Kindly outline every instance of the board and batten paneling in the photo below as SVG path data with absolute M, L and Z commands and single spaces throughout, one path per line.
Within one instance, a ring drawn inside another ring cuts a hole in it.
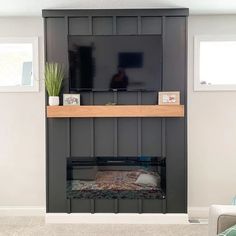
M 167 212 L 182 213 L 186 212 L 187 203 L 186 192 L 186 113 L 184 117 L 184 107 L 178 107 L 178 115 L 174 118 L 163 118 L 167 115 L 160 116 L 153 115 L 152 111 L 149 118 L 145 115 L 135 117 L 134 113 L 130 114 L 130 118 L 122 116 L 122 118 L 112 116 L 108 118 L 102 118 L 101 113 L 95 118 L 91 114 L 84 118 L 78 117 L 78 110 L 74 107 L 67 107 L 73 115 L 58 119 L 51 117 L 47 122 L 47 212 L 67 212 L 68 208 L 66 196 L 66 158 L 70 156 L 84 157 L 103 156 L 156 156 L 163 155 L 167 156 L 166 191 L 167 199 L 166 208 Z M 46 61 L 52 61 L 64 64 L 66 69 L 65 83 L 62 93 L 69 93 L 67 40 L 69 35 L 159 35 L 158 43 L 163 45 L 163 53 L 157 63 L 162 81 L 158 90 L 179 90 L 181 94 L 181 104 L 186 105 L 186 17 L 188 13 L 187 9 L 126 9 L 122 10 L 44 10 L 43 14 L 45 22 L 45 31 Z M 146 212 L 166 212 L 159 202 L 148 200 L 142 202 L 142 207 L 139 200 L 121 199 L 117 207 L 115 203 L 106 199 L 95 201 L 87 199 L 72 199 L 69 211 L 74 212 Z M 81 96 L 82 109 L 87 109 L 86 106 L 92 105 L 104 107 L 99 111 L 104 114 L 110 108 L 103 105 L 110 102 L 118 103 L 116 109 L 120 105 L 157 105 L 157 92 L 90 92 L 82 91 Z M 57 108 L 48 108 L 50 113 L 58 112 Z M 124 110 L 120 112 L 124 114 Z
M 56 212 L 58 213 L 67 211 L 66 192 L 66 157 L 69 155 L 70 149 L 68 145 L 70 140 L 69 130 L 69 121 L 51 119 L 53 120 L 47 120 L 47 188 L 47 212 Z M 60 18 L 49 18 L 45 19 L 45 44 L 46 52 L 45 54 L 47 62 L 57 62 L 67 66 L 67 43 L 66 36 L 67 34 L 65 24 L 65 17 Z M 68 82 L 66 78 L 64 86 L 64 92 L 68 92 Z
M 88 17 L 72 17 L 70 18 L 69 19 L 69 34 L 72 35 L 89 35 L 91 34 L 90 23 L 90 18 Z
M 76 119 L 71 119 L 70 136 L 71 134 L 70 138 L 71 142 L 70 143 L 71 152 L 71 156 L 76 157 L 88 157 L 93 156 L 93 154 L 91 150 L 91 143 L 93 139 L 91 129 L 91 119 L 78 119 L 74 118 Z
M 116 25 L 116 31 L 118 35 L 137 35 L 138 33 L 138 17 L 126 17 L 122 16 L 124 17 L 117 17 L 116 20 L 117 24 Z
M 48 136 L 47 140 L 49 148 L 48 149 L 48 157 L 47 161 L 48 169 L 47 178 L 48 184 L 47 188 L 48 194 L 47 202 L 48 200 L 47 208 L 47 212 L 55 212 L 59 213 L 66 212 L 67 208 L 66 201 L 66 158 L 68 155 L 68 138 L 69 140 L 67 123 L 63 120 L 57 120 L 51 119 L 53 120 L 48 120 Z
M 112 35 L 113 33 L 113 17 L 93 17 L 92 21 L 93 31 L 93 35 Z
M 187 174 L 186 141 L 187 132 L 186 129 L 186 119 L 178 119 L 166 119 L 165 126 L 166 158 L 166 178 L 167 212 L 172 213 L 180 213 L 187 212 L 187 186 L 186 182 Z M 186 80 L 187 82 L 186 73 L 187 69 L 186 56 L 186 17 L 166 17 L 164 27 L 164 44 L 163 67 L 163 90 L 170 91 L 180 91 L 182 104 L 186 104 L 187 95 L 186 88 Z
M 162 32 L 162 18 L 160 17 L 152 17 L 148 16 L 150 17 L 141 17 L 141 33 L 144 34 L 161 34 Z

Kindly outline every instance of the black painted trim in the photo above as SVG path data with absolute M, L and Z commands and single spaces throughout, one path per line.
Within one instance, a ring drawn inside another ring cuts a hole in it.
M 189 14 L 189 9 L 187 8 L 170 8 L 172 9 L 164 8 L 157 8 L 153 9 L 151 8 L 149 9 L 78 9 L 70 9 L 62 10 L 64 9 L 59 10 L 53 9 L 43 9 L 42 12 L 42 16 L 45 17 L 62 17 L 66 16 L 70 17 L 83 16 L 87 16 L 91 15 L 96 16 L 110 16 L 114 15 L 121 16 L 138 16 L 136 15 L 145 16 L 188 16 Z
M 46 137 L 45 144 L 45 151 L 46 157 L 45 155 L 46 173 L 46 180 L 45 178 L 46 186 L 46 211 L 48 214 L 49 210 L 49 185 L 48 181 L 49 175 L 49 163 L 48 159 L 49 155 L 49 147 L 48 143 L 49 137 L 49 133 L 48 128 L 49 130 L 48 120 L 46 114 L 47 114 L 47 110 L 48 98 L 46 88 L 45 89 L 45 125 L 45 133 Z M 44 23 L 44 60 L 46 63 L 47 53 L 47 49 L 46 51 L 47 45 L 47 20 L 45 19 L 43 19 Z
M 185 168 L 184 166 L 185 172 L 185 190 L 186 188 L 185 197 L 185 212 L 187 212 L 188 198 L 187 194 L 188 192 L 188 153 L 188 141 L 187 136 L 188 138 L 187 129 L 187 115 L 188 111 L 187 107 L 188 92 L 187 94 L 188 88 L 188 74 L 187 70 L 188 66 L 188 29 L 188 20 L 186 17 L 185 22 L 185 43 L 186 41 L 185 50 L 185 89 L 185 102 L 184 100 L 185 108 L 185 127 L 184 134 L 185 141 L 184 139 L 185 145 L 184 153 L 185 157 Z

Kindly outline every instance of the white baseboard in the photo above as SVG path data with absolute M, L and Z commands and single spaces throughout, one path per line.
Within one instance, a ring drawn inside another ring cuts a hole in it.
M 209 211 L 209 207 L 189 207 L 188 209 L 188 213 L 190 220 L 191 218 L 204 219 L 208 219 Z
M 41 206 L 0 206 L 0 216 L 44 216 L 46 212 L 46 211 L 45 207 Z
M 61 213 L 47 213 L 45 217 L 46 223 L 66 223 L 89 224 L 188 224 L 188 214 L 143 214 L 121 213 L 117 214 L 109 213 L 98 213 L 94 214 L 88 213 L 73 213 L 69 214 Z
M 166 224 L 181 224 L 188 223 L 188 219 L 208 219 L 209 209 L 208 207 L 188 207 L 188 214 L 130 214 L 118 213 L 120 214 L 100 213 L 93 214 L 87 213 L 74 213 L 70 214 L 64 213 L 48 213 L 46 214 L 46 210 L 44 206 L 0 206 L 0 216 L 46 216 L 46 222 L 49 223 L 106 223 L 121 224 L 125 223 L 132 224 L 151 224 L 155 223 Z

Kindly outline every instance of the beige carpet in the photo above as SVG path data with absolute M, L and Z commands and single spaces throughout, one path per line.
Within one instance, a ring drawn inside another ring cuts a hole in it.
M 0 217 L 0 236 L 66 236 L 207 236 L 207 225 L 194 224 L 182 225 L 120 225 L 110 224 L 105 225 L 91 224 L 86 225 L 70 224 L 45 224 L 43 217 Z

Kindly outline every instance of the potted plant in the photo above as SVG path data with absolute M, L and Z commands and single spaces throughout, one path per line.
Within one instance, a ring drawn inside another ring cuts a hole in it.
M 60 64 L 56 63 L 46 63 L 45 68 L 45 83 L 46 89 L 48 93 L 49 97 L 49 105 L 52 106 L 58 106 L 59 104 L 59 95 L 61 90 L 62 84 L 64 77 L 64 70 L 62 66 Z

